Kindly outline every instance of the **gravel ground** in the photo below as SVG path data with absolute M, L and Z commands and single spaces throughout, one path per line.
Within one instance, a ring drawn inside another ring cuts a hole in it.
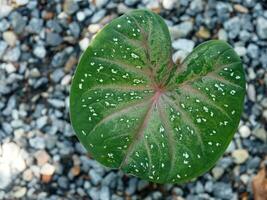
M 226 1 L 204 0 L 92 0 L 57 0 L 53 1 L 39 0 L 1 0 L 0 5 L 0 199 L 88 199 L 99 200 L 143 199 L 147 200 L 158 199 L 190 200 L 207 199 L 253 199 L 251 180 L 258 170 L 261 164 L 267 160 L 266 130 L 267 114 L 267 0 L 230 0 Z M 74 135 L 69 119 L 69 93 L 71 78 L 80 55 L 87 47 L 95 33 L 112 19 L 131 9 L 145 7 L 161 14 L 168 25 L 172 36 L 174 53 L 173 60 L 184 58 L 197 44 L 210 39 L 219 39 L 228 41 L 242 58 L 246 72 L 247 86 L 247 95 L 245 107 L 239 129 L 223 157 L 210 172 L 189 183 L 181 185 L 161 185 L 149 183 L 123 174 L 118 171 L 105 168 L 89 157 Z

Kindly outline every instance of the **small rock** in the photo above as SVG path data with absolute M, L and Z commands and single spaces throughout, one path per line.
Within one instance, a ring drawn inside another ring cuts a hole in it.
M 216 182 L 213 186 L 213 193 L 214 197 L 216 197 L 222 199 L 233 199 L 233 192 L 230 184 L 228 184 L 220 182 Z
M 88 193 L 91 198 L 91 199 L 96 200 L 98 200 L 100 196 L 100 193 L 98 188 L 94 187 L 92 187 L 88 192 Z
M 45 50 L 44 46 L 40 45 L 36 45 L 38 46 L 35 46 L 33 52 L 36 57 L 40 58 L 44 58 L 46 55 L 46 48 Z
M 48 99 L 48 102 L 53 106 L 56 108 L 61 108 L 65 107 L 65 102 L 61 100 L 57 99 Z
M 5 4 L 1 4 L 0 9 L 0 19 L 1 19 L 9 15 L 10 12 L 12 11 L 13 7 L 9 5 Z
M 65 74 L 62 68 L 59 68 L 55 70 L 55 72 L 54 70 L 52 74 L 50 74 L 50 77 L 53 82 L 58 83 L 62 78 Z
M 183 50 L 189 52 L 191 52 L 193 49 L 195 44 L 194 41 L 185 39 L 179 39 L 175 41 L 172 44 L 173 48 L 179 50 Z
M 28 27 L 27 25 L 27 29 L 30 33 L 34 33 L 38 34 L 42 31 L 43 27 L 43 23 L 44 23 L 42 19 L 36 18 L 32 18 L 30 21 Z
M 171 10 L 175 8 L 177 8 L 179 1 L 175 0 L 163 0 L 162 3 L 164 9 Z
M 19 6 L 21 6 L 25 5 L 29 3 L 29 0 L 16 0 L 16 4 Z
M 244 13 L 248 13 L 248 9 L 245 7 L 239 4 L 235 4 L 234 7 L 234 8 L 237 12 Z
M 241 164 L 245 162 L 249 157 L 248 151 L 245 149 L 238 149 L 232 152 L 232 157 L 234 158 L 234 162 L 237 164 Z
M 101 182 L 102 178 L 94 169 L 92 169 L 89 171 L 89 175 L 93 184 L 96 185 L 97 185 Z
M 50 182 L 55 171 L 55 167 L 52 165 L 48 163 L 46 163 L 46 164 L 42 166 L 40 172 L 42 176 L 42 180 L 45 184 L 46 183 Z
M 12 12 L 12 14 L 10 16 L 12 26 L 14 30 L 14 32 L 18 33 L 19 34 L 23 32 L 25 27 L 27 23 L 27 19 L 20 14 L 21 13 L 16 12 Z
M 41 151 L 37 151 L 34 155 L 35 159 L 37 160 L 37 164 L 40 166 L 41 166 L 48 162 L 50 158 L 49 154 L 44 150 L 39 150 Z
M 180 51 L 175 52 L 172 57 L 173 61 L 173 62 L 178 64 L 183 62 L 183 61 L 187 56 L 187 55 L 190 53 L 182 50 L 178 50 Z
M 140 1 L 138 0 L 125 0 L 125 4 L 129 6 L 132 6 L 138 2 Z
M 63 189 L 68 189 L 69 183 L 68 179 L 66 177 L 62 176 L 60 178 L 59 176 L 58 183 L 59 187 Z
M 4 60 L 7 61 L 14 62 L 18 61 L 19 58 L 21 54 L 20 48 L 17 46 L 13 48 L 7 50 L 3 57 Z
M 105 15 L 106 14 L 106 10 L 103 9 L 98 11 L 91 17 L 91 23 L 96 23 L 100 21 Z
M 183 22 L 177 25 L 169 27 L 169 29 L 172 39 L 177 39 L 179 38 L 188 36 L 188 35 L 193 29 L 193 25 L 192 21 L 186 21 L 184 22 Z
M 241 28 L 241 25 L 239 17 L 234 17 L 232 18 L 231 18 L 225 22 L 224 21 L 224 25 L 223 23 L 224 27 L 228 32 L 228 34 L 229 38 L 233 39 L 238 36 Z
M 36 125 L 38 129 L 42 129 L 47 123 L 48 121 L 48 117 L 47 116 L 43 116 L 41 117 L 36 120 Z
M 45 141 L 43 137 L 33 137 L 35 138 L 31 138 L 29 141 L 30 145 L 34 148 L 39 149 L 44 149 L 45 147 Z
M 48 32 L 46 35 L 46 42 L 47 44 L 52 46 L 56 46 L 62 43 L 63 40 L 61 36 L 57 33 L 52 32 Z
M 246 48 L 241 46 L 236 46 L 234 49 L 239 56 L 243 56 L 246 55 Z
M 4 53 L 6 50 L 8 46 L 6 42 L 0 40 L 0 58 L 3 58 L 1 57 L 5 54 Z
M 77 22 L 73 22 L 69 24 L 69 29 L 73 36 L 77 38 L 79 37 L 80 33 L 80 27 L 78 23 Z
M 8 74 L 14 73 L 16 71 L 16 67 L 11 63 L 6 63 L 8 64 L 4 64 L 5 69 Z
M 217 180 L 222 177 L 222 176 L 224 173 L 224 169 L 221 167 L 217 167 L 217 166 L 212 169 L 212 174 L 215 179 L 216 180 Z
M 70 56 L 65 64 L 64 69 L 65 72 L 70 72 L 73 67 L 77 64 L 77 58 L 74 56 Z
M 13 196 L 17 199 L 19 199 L 23 197 L 23 195 L 24 197 L 27 191 L 27 188 L 25 187 L 19 187 L 19 189 L 18 187 L 14 193 L 13 191 Z
M 22 179 L 28 182 L 30 182 L 31 181 L 33 177 L 33 173 L 32 173 L 31 169 L 26 169 L 23 173 L 22 177 L 24 178 Z
M 218 33 L 218 39 L 221 40 L 227 41 L 227 37 L 228 39 L 226 31 L 224 29 L 220 29 Z
M 210 34 L 209 30 L 204 27 L 200 27 L 199 31 L 196 33 L 196 36 L 200 38 L 206 39 L 210 38 Z
M 254 103 L 256 100 L 256 93 L 254 85 L 250 84 L 249 84 L 247 88 L 247 92 L 249 100 L 253 101 Z
M 257 33 L 261 39 L 267 39 L 267 19 L 263 18 L 264 17 L 259 17 L 257 20 L 256 29 L 257 27 Z
M 82 51 L 85 51 L 89 45 L 90 44 L 90 40 L 87 38 L 83 38 L 83 39 L 79 41 L 79 45 Z
M 203 4 L 202 0 L 193 0 L 190 4 L 190 9 L 195 12 L 201 12 L 202 11 L 204 7 L 203 8 Z
M 70 15 L 71 15 L 77 11 L 78 9 L 79 11 L 79 7 L 77 3 L 75 2 L 77 1 L 69 0 L 64 0 L 63 8 L 64 12 Z
M 266 142 L 267 140 L 267 133 L 264 128 L 256 128 L 252 133 L 254 136 L 264 142 Z
M 256 45 L 252 43 L 250 43 L 247 48 L 247 52 L 248 56 L 254 59 L 259 57 L 259 47 Z
M 251 135 L 251 131 L 248 126 L 244 125 L 242 125 L 239 129 L 240 134 L 242 138 L 246 138 L 250 136 Z
M 12 31 L 8 31 L 4 32 L 2 36 L 3 36 L 3 38 L 9 46 L 13 46 L 12 47 L 16 45 L 17 38 L 16 34 Z
M 12 181 L 12 177 L 11 170 L 8 164 L 2 163 L 0 163 L 0 189 L 5 189 Z
M 71 170 L 70 170 L 73 177 L 78 176 L 80 173 L 80 166 L 76 165 L 72 167 Z
M 66 86 L 70 84 L 72 78 L 71 75 L 67 74 L 69 75 L 64 76 L 61 81 L 61 85 Z
M 101 8 L 105 6 L 107 5 L 105 4 L 107 4 L 109 0 L 96 0 L 98 1 L 94 1 L 97 8 Z
M 77 20 L 81 22 L 85 20 L 86 16 L 84 12 L 82 11 L 78 11 L 76 15 L 77 19 Z
M 101 186 L 100 193 L 99 199 L 102 200 L 109 200 L 110 198 L 110 191 L 108 187 L 107 186 L 103 186 L 102 188 Z
M 132 178 L 131 180 L 130 178 L 129 184 L 125 191 L 125 193 L 129 195 L 133 195 L 135 192 L 137 188 L 137 183 L 138 179 L 134 178 Z

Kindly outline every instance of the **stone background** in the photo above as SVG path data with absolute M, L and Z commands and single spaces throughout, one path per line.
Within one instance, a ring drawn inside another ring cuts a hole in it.
M 204 0 L 76 0 L 38 0 L 0 0 L 0 199 L 88 199 L 99 200 L 143 199 L 147 200 L 158 199 L 190 200 L 207 199 L 253 199 L 251 183 L 253 177 L 258 171 L 262 163 L 266 163 L 267 147 L 266 143 L 267 113 L 267 0 L 230 0 L 226 1 Z M 247 82 L 247 96 L 245 104 L 245 109 L 238 131 L 224 155 L 213 169 L 193 182 L 182 185 L 162 185 L 152 184 L 123 174 L 117 171 L 104 168 L 90 158 L 77 140 L 70 125 L 68 109 L 70 82 L 79 57 L 89 44 L 96 32 L 112 19 L 131 9 L 144 7 L 151 9 L 163 16 L 170 29 L 173 42 L 173 60 L 182 59 L 198 44 L 208 39 L 219 39 L 227 41 L 233 46 L 244 62 Z

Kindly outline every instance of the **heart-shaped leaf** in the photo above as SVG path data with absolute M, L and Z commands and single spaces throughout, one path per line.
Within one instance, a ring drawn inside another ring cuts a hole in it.
M 147 10 L 135 10 L 114 20 L 97 35 L 81 58 L 72 83 L 70 101 L 71 122 L 78 137 L 82 143 L 95 159 L 104 165 L 113 168 L 119 168 L 125 172 L 147 180 L 160 183 L 181 182 L 191 179 L 209 170 L 224 152 L 238 126 L 242 110 L 245 91 L 245 82 L 243 69 L 240 59 L 234 51 L 227 43 L 220 41 L 208 41 L 198 46 L 185 60 L 181 65 L 177 66 L 171 61 L 171 45 L 170 36 L 166 25 L 161 17 Z

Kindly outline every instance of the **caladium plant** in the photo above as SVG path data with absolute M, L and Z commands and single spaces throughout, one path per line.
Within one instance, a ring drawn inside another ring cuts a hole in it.
M 215 40 L 205 42 L 194 49 L 182 63 L 178 65 L 173 63 L 170 35 L 166 25 L 160 16 L 147 10 L 135 10 L 112 21 L 99 32 L 81 58 L 72 83 L 70 98 L 70 113 L 72 125 L 80 141 L 97 161 L 110 168 L 118 168 L 127 173 L 156 183 L 173 183 L 184 182 L 200 175 L 210 169 L 224 152 L 232 138 L 238 126 L 242 111 L 245 92 L 245 80 L 241 60 L 232 48 L 226 42 Z

